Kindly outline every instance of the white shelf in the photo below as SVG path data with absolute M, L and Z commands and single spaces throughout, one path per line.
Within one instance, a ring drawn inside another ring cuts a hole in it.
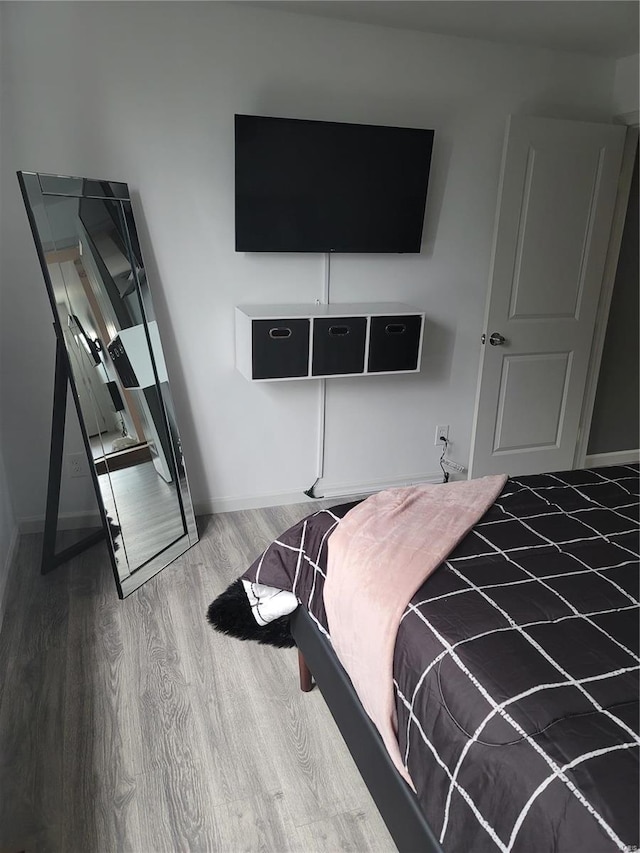
M 121 342 L 138 381 L 138 385 L 130 387 L 146 388 L 157 385 L 146 332 L 143 324 L 119 330 L 117 337 Z M 168 382 L 167 370 L 162 349 L 157 322 L 149 321 L 147 325 L 156 369 L 159 382 Z
M 236 307 L 236 368 L 251 382 L 291 381 L 300 379 L 345 378 L 416 373 L 420 371 L 425 315 L 422 311 L 404 303 L 278 304 L 244 305 Z M 385 323 L 381 318 L 406 317 L 402 323 Z M 339 330 L 341 318 L 345 321 L 346 333 Z M 327 319 L 336 321 L 335 325 L 327 325 Z M 347 323 L 361 317 L 360 322 Z
M 425 316 L 423 312 L 413 306 L 401 303 L 375 302 L 377 303 L 342 303 L 320 304 L 309 303 L 285 304 L 265 304 L 239 305 L 236 309 L 251 319 L 307 318 L 333 316 L 337 317 L 413 315 L 419 314 Z

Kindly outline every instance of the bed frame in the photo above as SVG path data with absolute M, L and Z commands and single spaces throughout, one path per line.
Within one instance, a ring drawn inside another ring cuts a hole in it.
M 338 660 L 329 642 L 321 633 L 303 607 L 298 607 L 290 617 L 291 632 L 298 646 L 301 689 L 306 692 L 312 689 L 313 681 L 318 685 L 362 777 L 400 853 L 444 853 L 424 815 L 417 798 L 398 773 L 389 756 L 376 728 L 364 710 L 348 676 Z

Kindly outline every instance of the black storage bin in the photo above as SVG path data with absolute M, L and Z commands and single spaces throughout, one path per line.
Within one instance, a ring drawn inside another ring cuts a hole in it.
M 139 381 L 132 366 L 124 346 L 121 341 L 120 337 L 116 336 L 107 346 L 110 357 L 124 388 L 128 389 L 139 388 Z
M 418 366 L 418 356 L 422 319 L 421 315 L 406 315 L 404 316 L 380 316 L 371 318 L 368 367 L 368 372 L 406 371 L 415 370 Z
M 293 377 L 303 377 L 308 375 L 309 343 L 310 319 L 291 319 L 285 318 L 273 320 L 252 320 L 252 379 L 271 379 Z
M 335 318 L 314 318 L 312 369 L 312 375 L 319 376 L 363 373 L 365 360 L 366 317 L 339 317 Z

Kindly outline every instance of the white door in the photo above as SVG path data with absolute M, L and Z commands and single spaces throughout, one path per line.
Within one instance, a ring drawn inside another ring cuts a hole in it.
M 596 314 L 619 178 L 626 128 L 612 125 L 512 116 L 508 121 L 499 192 L 491 273 L 484 329 L 486 339 L 481 356 L 469 471 L 471 477 L 494 473 L 523 474 L 572 468 Z

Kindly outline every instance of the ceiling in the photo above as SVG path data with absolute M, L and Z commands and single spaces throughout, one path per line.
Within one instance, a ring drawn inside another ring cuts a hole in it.
M 260 0 L 250 5 L 315 16 L 506 43 L 541 47 L 593 54 L 614 59 L 639 52 L 639 3 L 635 0 L 372 0 Z

